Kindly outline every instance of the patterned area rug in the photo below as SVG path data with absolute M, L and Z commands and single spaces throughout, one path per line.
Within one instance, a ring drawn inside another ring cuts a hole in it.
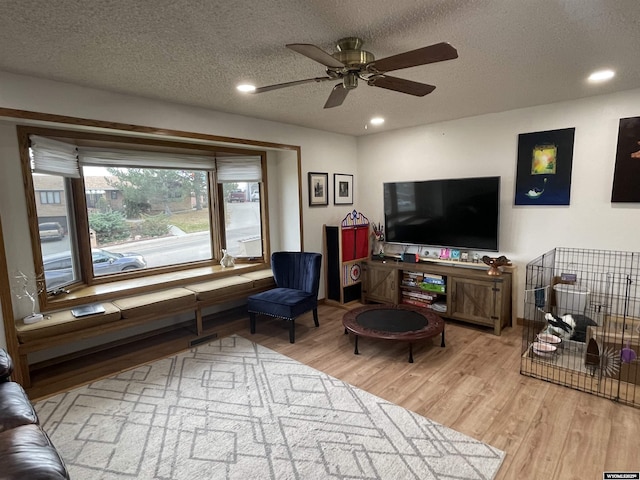
M 47 399 L 35 405 L 42 423 L 66 462 L 73 479 L 189 479 L 304 479 L 492 479 L 500 466 L 505 453 L 243 338 L 232 336 Z

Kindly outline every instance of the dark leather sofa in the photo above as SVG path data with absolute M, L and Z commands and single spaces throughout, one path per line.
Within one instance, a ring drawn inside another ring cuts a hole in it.
M 30 401 L 21 385 L 9 379 L 13 370 L 12 359 L 4 350 L 0 349 L 0 480 L 61 480 L 70 478 L 63 461 L 47 435 L 40 427 L 37 415 Z

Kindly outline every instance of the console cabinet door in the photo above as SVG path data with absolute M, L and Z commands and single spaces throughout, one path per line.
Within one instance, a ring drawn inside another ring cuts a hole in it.
M 394 268 L 385 268 L 370 264 L 363 264 L 363 302 L 374 302 L 398 304 L 398 282 L 399 270 Z
M 447 316 L 455 319 L 494 327 L 494 333 L 500 334 L 502 322 L 501 314 L 502 296 L 502 282 L 494 280 L 466 279 L 455 277 L 449 277 L 450 309 Z

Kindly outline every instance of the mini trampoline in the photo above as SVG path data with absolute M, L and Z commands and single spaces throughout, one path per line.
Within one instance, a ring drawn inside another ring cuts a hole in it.
M 404 341 L 409 343 L 409 362 L 413 363 L 412 343 L 416 341 L 431 338 L 441 334 L 441 347 L 445 347 L 444 320 L 434 312 L 428 309 L 406 304 L 395 305 L 377 304 L 375 305 L 367 305 L 351 310 L 344 315 L 343 322 L 345 329 L 345 334 L 351 333 L 355 335 L 355 345 L 354 354 L 359 354 L 358 347 L 358 340 L 359 336 L 382 339 Z

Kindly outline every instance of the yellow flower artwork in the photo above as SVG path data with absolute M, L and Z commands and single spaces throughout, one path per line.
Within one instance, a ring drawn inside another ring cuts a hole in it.
M 532 156 L 531 175 L 550 174 L 556 174 L 556 161 L 557 149 L 556 145 L 536 145 L 533 149 Z

